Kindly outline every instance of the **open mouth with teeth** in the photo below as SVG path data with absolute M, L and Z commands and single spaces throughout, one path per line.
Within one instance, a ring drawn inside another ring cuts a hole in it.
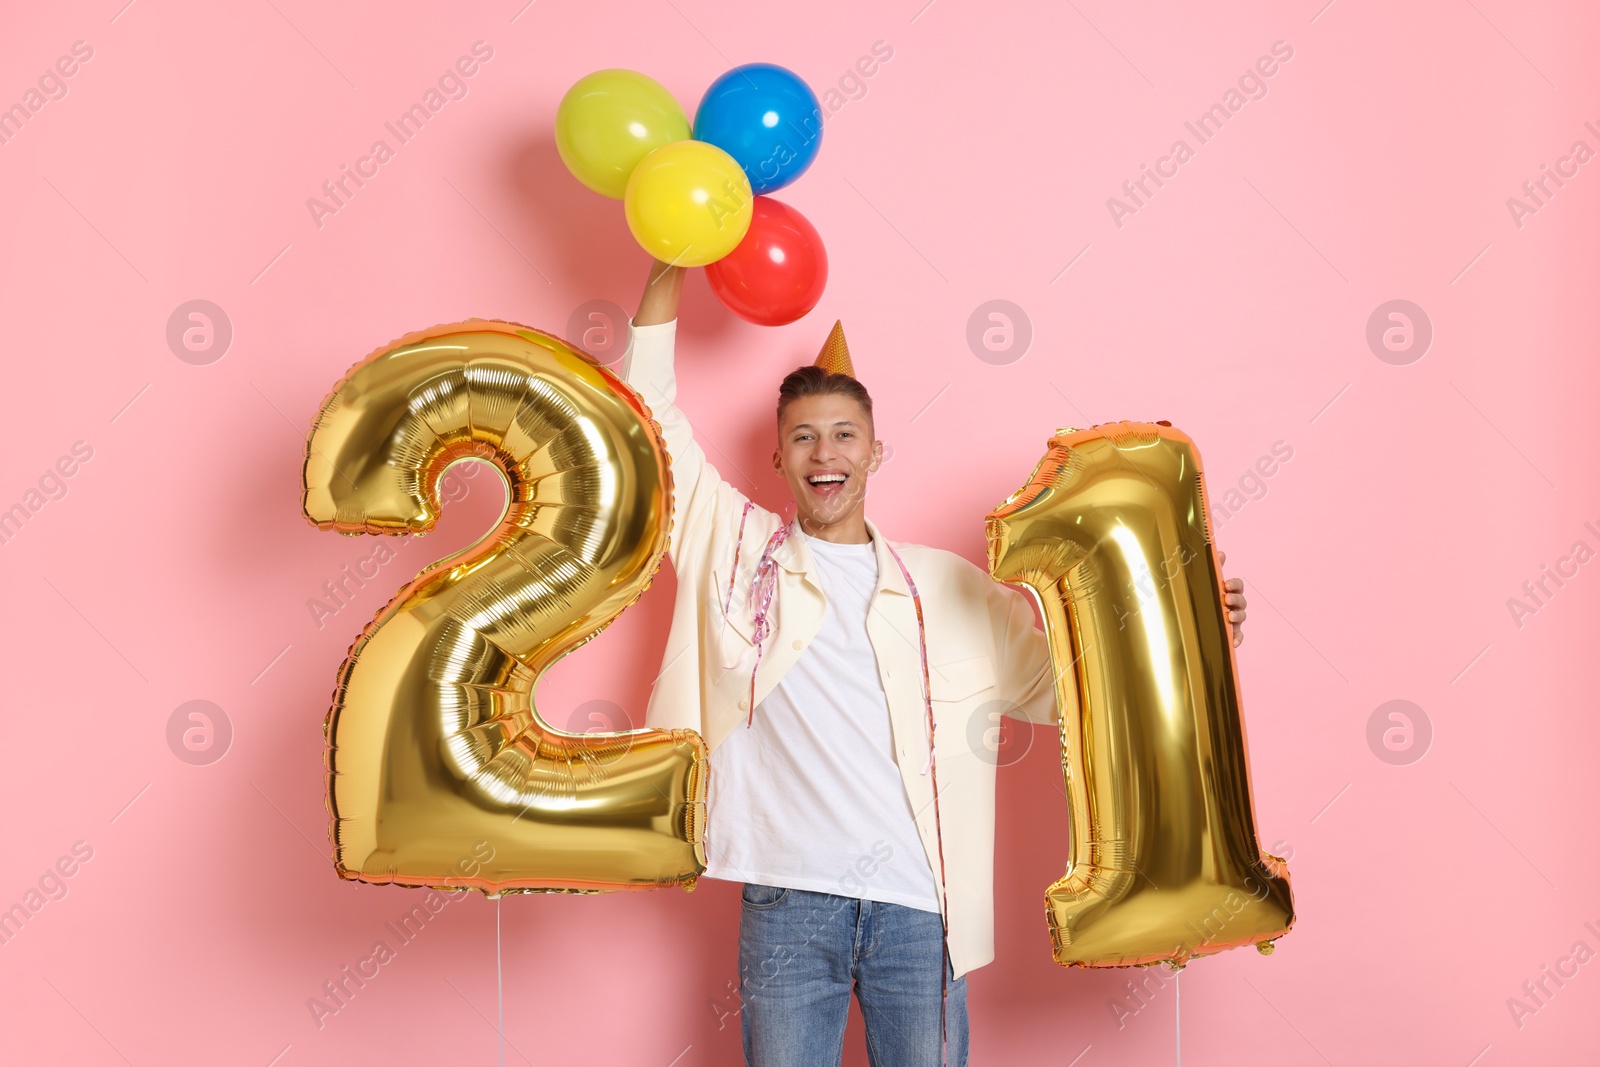
M 842 472 L 820 472 L 807 476 L 806 481 L 816 496 L 825 499 L 834 499 L 840 497 L 843 493 L 848 480 L 848 475 Z

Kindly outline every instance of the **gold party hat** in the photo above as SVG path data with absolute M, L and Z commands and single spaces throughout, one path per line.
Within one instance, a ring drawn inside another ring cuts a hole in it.
M 854 378 L 855 374 L 842 327 L 842 321 L 837 320 L 815 361 L 815 365 L 831 372 L 845 375 Z

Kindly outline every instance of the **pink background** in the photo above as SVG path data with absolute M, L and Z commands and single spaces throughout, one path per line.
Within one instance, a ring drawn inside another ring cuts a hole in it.
M 1505 202 L 1600 124 L 1595 15 L 1578 3 L 1228 4 L 1226 13 L 1056 3 L 592 4 L 105 3 L 13 11 L 0 41 L 0 105 L 17 101 L 80 39 L 94 54 L 0 150 L 9 442 L 0 461 L 0 508 L 20 503 L 77 440 L 94 452 L 0 549 L 8 603 L 0 908 L 19 902 L 77 841 L 94 854 L 0 951 L 0 1060 L 91 1064 L 495 1062 L 496 905 L 476 897 L 453 905 L 320 1028 L 306 1005 L 423 893 L 340 883 L 328 862 L 320 727 L 338 665 L 354 633 L 416 569 L 474 538 L 499 507 L 487 479 L 460 479 L 465 499 L 319 628 L 307 602 L 375 546 L 314 531 L 297 512 L 303 435 L 328 388 L 354 361 L 403 332 L 472 316 L 511 318 L 564 333 L 576 307 L 597 299 L 632 309 L 647 268 L 620 210 L 565 174 L 550 137 L 560 93 L 587 71 L 616 65 L 650 72 L 691 111 L 711 79 L 737 62 L 773 60 L 830 89 L 882 40 L 894 51 L 828 118 L 820 159 L 782 198 L 804 211 L 828 242 L 833 272 L 823 304 L 795 326 L 766 330 L 734 320 L 692 275 L 680 326 L 681 400 L 726 476 L 772 507 L 785 499 L 768 462 L 775 383 L 843 319 L 893 457 L 875 481 L 868 512 L 896 536 L 983 558 L 982 515 L 1023 481 L 1056 425 L 1168 418 L 1201 444 L 1214 501 L 1246 483 L 1217 537 L 1251 597 L 1241 668 L 1262 845 L 1289 856 L 1300 920 L 1270 959 L 1245 950 L 1198 961 L 1180 979 L 1186 1064 L 1506 1064 L 1592 1060 L 1600 965 L 1590 962 L 1519 1026 L 1506 1001 L 1600 928 L 1600 865 L 1593 848 L 1593 642 L 1600 616 L 1600 564 L 1587 563 L 1519 626 L 1506 602 L 1580 540 L 1599 550 L 1592 316 L 1600 162 L 1590 162 L 1519 226 Z M 735 885 L 681 893 L 508 899 L 501 907 L 508 1063 L 737 1064 Z M 1066 971 L 1051 963 L 1040 895 L 1065 864 L 1065 816 L 1050 732 L 999 779 L 998 960 L 971 976 L 974 1063 L 1162 1064 L 1175 1056 L 1173 991 L 1119 1020 L 1112 1005 L 1131 973 Z M 641 712 L 666 633 L 670 576 L 659 590 L 552 674 L 540 705 L 554 724 L 588 727 L 595 707 Z M 495 51 L 456 99 L 320 229 L 305 204 L 479 39 Z M 1369 316 L 1392 299 L 1414 301 L 1433 324 L 1432 347 L 1406 366 L 1380 360 L 1365 339 Z M 194 366 L 167 345 L 168 316 L 195 298 L 220 305 L 234 332 L 223 358 Z M 168 747 L 167 720 L 191 699 L 220 706 L 234 734 L 221 760 L 191 766 Z M 997 366 L 966 343 L 968 316 L 994 298 L 1023 308 L 1034 334 L 1026 354 Z M 1423 759 L 1385 763 L 1366 739 L 1374 709 L 1397 698 L 1417 704 L 1433 731 Z M 1294 54 L 1207 145 L 1183 130 L 1281 39 Z M 1119 228 L 1105 202 L 1182 136 L 1196 154 Z M 1249 472 L 1281 440 L 1294 455 L 1257 484 Z M 865 1063 L 853 1018 L 846 1063 Z

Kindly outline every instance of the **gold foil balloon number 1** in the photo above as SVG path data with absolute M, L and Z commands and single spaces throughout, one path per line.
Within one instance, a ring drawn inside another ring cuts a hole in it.
M 1191 439 L 1166 424 L 1119 422 L 1083 430 L 1059 429 L 1027 483 L 986 518 L 991 576 L 1030 587 L 1041 605 L 1059 686 L 1076 683 L 1077 701 L 1062 700 L 1061 741 L 1071 832 L 1066 874 L 1045 893 L 1055 961 L 1079 966 L 1183 965 L 1191 958 L 1254 942 L 1263 952 L 1294 923 L 1287 866 L 1258 848 L 1234 655 L 1226 621 L 1220 571 L 1211 540 L 1200 459 Z
M 468 548 L 423 570 L 403 587 L 356 639 L 341 669 L 324 728 L 334 863 L 340 877 L 370 882 L 486 891 L 592 891 L 693 885 L 704 868 L 705 745 L 692 730 L 644 730 L 598 735 L 570 734 L 550 727 L 533 705 L 540 675 L 561 656 L 595 636 L 649 587 L 666 547 L 671 523 L 671 472 L 658 426 L 630 387 L 556 338 L 515 324 L 475 320 L 414 333 L 358 362 L 326 399 L 307 442 L 303 513 L 316 526 L 349 534 L 407 534 L 431 530 L 439 515 L 438 481 L 450 463 L 475 456 L 494 464 L 509 486 L 508 504 L 496 526 Z

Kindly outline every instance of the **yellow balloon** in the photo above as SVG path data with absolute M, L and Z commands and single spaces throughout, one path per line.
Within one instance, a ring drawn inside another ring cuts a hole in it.
M 560 657 L 598 634 L 649 587 L 668 544 L 672 507 L 670 466 L 658 427 L 638 395 L 615 375 L 549 334 L 510 323 L 476 320 L 413 333 L 358 362 L 325 401 L 308 439 L 303 477 L 303 515 L 319 529 L 394 536 L 433 529 L 440 513 L 439 479 L 453 462 L 474 457 L 489 461 L 509 484 L 508 502 L 496 527 L 466 549 L 433 564 L 405 585 L 356 638 L 341 669 L 324 729 L 331 839 L 338 876 L 372 883 L 505 892 L 584 892 L 694 885 L 704 866 L 706 747 L 694 731 L 650 729 L 578 735 L 550 726 L 535 702 L 538 679 Z
M 631 174 L 640 161 L 662 145 L 690 138 L 691 126 L 678 102 L 664 86 L 642 73 L 624 69 L 608 69 L 592 73 L 576 82 L 559 103 L 555 123 L 556 145 L 561 158 L 576 178 L 592 190 L 615 199 L 623 199 Z
M 704 142 L 689 140 L 672 143 L 655 150 L 636 167 L 629 182 L 624 200 L 627 223 L 637 242 L 656 259 L 678 266 L 703 266 L 729 255 L 748 232 L 753 213 L 753 196 L 748 177 L 734 158 L 722 149 Z

